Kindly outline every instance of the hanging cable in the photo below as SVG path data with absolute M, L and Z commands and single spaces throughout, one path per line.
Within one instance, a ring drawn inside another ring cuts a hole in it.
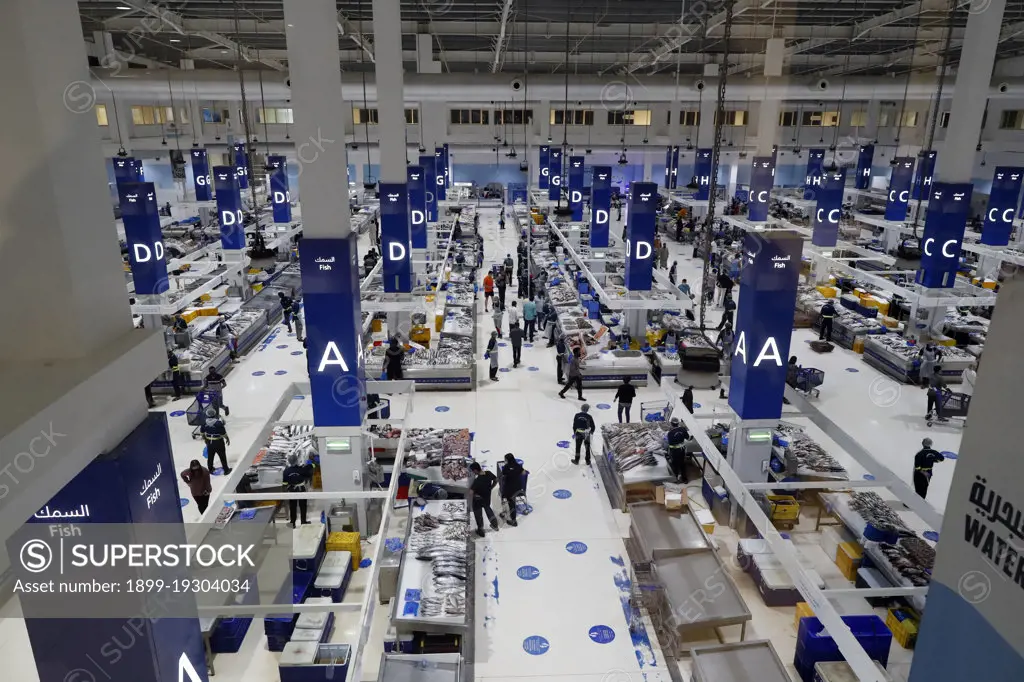
M 238 1 L 233 0 L 232 4 L 233 8 L 235 32 L 236 36 L 238 65 L 237 69 L 239 77 L 241 101 L 241 112 L 244 138 L 243 149 L 246 174 L 250 182 L 250 192 L 251 208 L 255 218 L 258 232 L 260 216 L 256 208 L 255 176 L 252 172 L 252 165 L 250 155 L 250 148 L 251 130 L 242 64 L 243 60 Z

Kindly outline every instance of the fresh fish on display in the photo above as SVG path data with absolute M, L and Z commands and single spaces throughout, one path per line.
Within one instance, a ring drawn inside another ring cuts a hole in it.
M 653 466 L 659 464 L 655 455 L 667 456 L 667 447 L 664 439 L 667 429 L 660 423 L 641 422 L 628 424 L 607 424 L 602 426 L 602 433 L 607 444 L 607 450 L 611 452 L 618 471 L 623 472 L 642 466 Z
M 911 536 L 915 535 L 886 501 L 875 492 L 856 492 L 850 494 L 849 507 L 858 513 L 866 522 L 883 531 L 891 531 L 906 536 Z

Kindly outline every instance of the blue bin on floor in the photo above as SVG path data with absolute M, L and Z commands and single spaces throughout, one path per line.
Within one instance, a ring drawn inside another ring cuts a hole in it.
M 816 617 L 801 618 L 794 660 L 794 664 L 803 682 L 813 682 L 815 664 L 819 662 L 840 661 L 845 660 L 833 638 L 827 634 L 823 634 L 824 627 Z M 881 663 L 883 667 L 887 666 L 892 640 L 892 633 L 881 618 L 876 615 L 866 616 L 845 616 L 841 618 L 850 629 L 869 657 Z

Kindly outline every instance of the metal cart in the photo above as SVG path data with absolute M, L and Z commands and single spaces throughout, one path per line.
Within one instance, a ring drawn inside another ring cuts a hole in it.
M 524 469 L 522 474 L 521 487 L 519 493 L 515 496 L 514 500 L 517 516 L 525 516 L 530 514 L 533 510 L 528 501 L 526 492 L 528 484 L 529 471 Z M 499 517 L 504 521 L 508 515 L 507 504 L 508 504 L 503 487 L 502 466 L 499 462 L 498 468 L 499 494 L 502 500 L 502 509 L 499 513 Z
M 671 404 L 666 400 L 641 402 L 640 411 L 641 422 L 656 422 L 667 421 L 671 413 Z
M 192 438 L 196 439 L 200 438 L 201 425 L 205 422 L 205 412 L 211 403 L 211 397 L 204 391 L 199 391 L 190 405 L 186 410 L 186 418 L 189 425 L 195 427 L 192 432 Z
M 971 395 L 939 389 L 935 391 L 935 417 L 927 419 L 927 426 L 931 427 L 936 422 L 949 422 L 951 418 L 958 418 L 966 420 L 971 399 Z
M 812 395 L 816 397 L 821 394 L 818 387 L 822 385 L 824 378 L 824 371 L 813 368 L 799 368 L 795 384 L 795 389 L 807 395 Z

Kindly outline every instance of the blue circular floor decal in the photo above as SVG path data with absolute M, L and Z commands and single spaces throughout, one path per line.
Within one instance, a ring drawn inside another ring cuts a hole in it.
M 591 641 L 601 644 L 606 644 L 612 642 L 615 638 L 615 633 L 613 629 L 605 625 L 596 625 L 589 629 L 589 634 Z
M 286 374 L 287 374 L 287 370 L 278 370 L 274 372 L 275 375 L 280 376 Z
M 286 336 L 290 337 L 294 337 L 297 335 L 293 332 L 291 332 L 286 334 L 288 335 Z
M 539 367 L 533 366 L 527 367 L 528 371 L 534 372 L 539 371 Z
M 298 356 L 303 354 L 303 351 L 293 351 L 289 354 L 293 356 Z
M 852 368 L 846 368 L 845 372 L 846 371 L 850 373 L 859 373 L 859 369 L 850 367 Z
M 864 480 L 871 481 L 876 480 L 875 476 L 871 474 L 864 474 L 863 477 Z
M 958 460 L 958 454 L 954 452 L 950 451 L 942 451 L 941 453 L 945 458 L 953 460 Z
M 190 502 L 191 501 L 186 498 L 179 498 L 180 506 L 183 508 L 189 504 Z
M 597 409 L 606 410 L 611 409 L 611 405 L 610 404 L 602 403 L 598 403 L 596 406 Z
M 440 406 L 435 407 L 435 412 L 443 413 L 447 412 L 451 409 L 447 406 L 442 405 Z
M 499 371 L 503 373 L 506 373 L 511 371 L 511 369 L 506 367 L 504 368 L 500 368 Z
M 699 403 L 695 403 L 697 402 L 693 403 L 693 407 L 694 409 L 698 409 L 702 407 L 703 406 Z
M 180 417 L 185 415 L 185 411 L 181 410 L 178 410 L 170 412 L 170 416 L 173 417 Z
M 569 499 L 572 495 L 571 491 L 564 489 L 559 489 L 553 492 L 553 496 L 557 499 Z
M 572 541 L 566 544 L 566 549 L 569 553 L 578 555 L 582 554 L 586 552 L 588 548 L 586 544 L 580 541 Z
M 219 476 L 223 475 L 223 468 L 219 467 L 218 467 L 211 472 L 211 474 L 215 476 Z
M 564 441 L 559 441 L 556 443 L 557 447 L 562 448 L 569 448 L 570 444 L 570 442 L 566 440 L 562 440 Z
M 532 343 L 526 343 L 525 342 L 524 347 L 528 348 L 532 348 L 534 344 Z
M 295 395 L 294 397 L 293 395 L 293 400 L 303 400 L 307 397 L 304 395 Z
M 264 371 L 254 371 L 253 373 L 252 371 L 252 376 L 263 376 L 267 373 Z
M 362 559 L 359 564 L 360 569 L 361 568 L 367 568 L 371 566 L 372 564 L 372 560 L 368 558 L 365 559 Z
M 924 539 L 929 541 L 936 542 L 939 540 L 939 533 L 932 531 L 927 531 L 922 534 Z
M 523 640 L 523 648 L 525 652 L 531 655 L 542 655 L 547 653 L 549 648 L 549 642 L 545 637 L 538 635 L 532 635 Z
M 504 342 L 500 342 L 496 345 L 498 345 L 498 347 L 503 347 L 501 348 L 507 347 L 508 344 Z
M 517 575 L 520 579 L 527 580 L 534 580 L 539 576 L 540 572 L 538 568 L 529 565 L 525 565 L 517 568 Z
M 281 344 L 281 345 L 274 346 L 278 349 L 285 349 L 289 347 L 285 344 Z

